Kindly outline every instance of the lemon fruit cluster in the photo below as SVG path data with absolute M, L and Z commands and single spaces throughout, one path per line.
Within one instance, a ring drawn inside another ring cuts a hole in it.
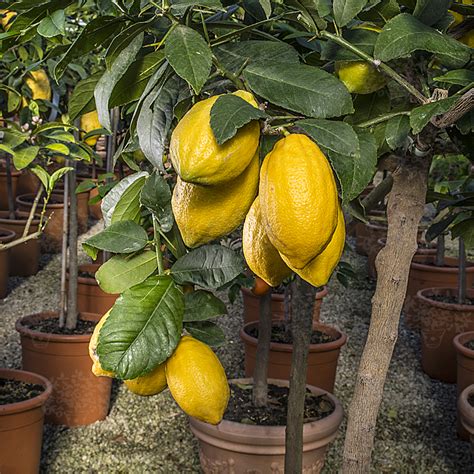
M 183 336 L 171 357 L 147 374 L 130 380 L 124 380 L 127 389 L 140 396 L 152 396 L 160 393 L 168 387 L 173 397 L 182 410 L 190 416 L 210 424 L 217 424 L 221 421 L 228 402 L 230 393 L 225 372 L 219 360 L 211 348 L 202 342 L 190 336 Z M 96 326 L 89 345 L 89 354 L 93 362 L 92 371 L 96 376 L 103 376 L 114 377 L 115 373 L 102 369 L 96 351 L 100 331 L 111 311 L 104 315 Z
M 26 77 L 25 82 L 31 91 L 33 101 L 34 100 L 51 100 L 51 88 L 50 84 L 49 79 L 45 70 L 41 69 L 30 72 L 28 77 Z
M 304 134 L 291 134 L 277 142 L 264 159 L 260 172 L 259 195 L 254 202 L 245 220 L 242 240 L 244 255 L 250 269 L 259 277 L 272 286 L 276 286 L 282 282 L 284 278 L 294 272 L 313 285 L 318 287 L 326 284 L 341 256 L 345 240 L 345 227 L 343 214 L 338 199 L 337 188 L 332 170 L 327 159 L 317 145 Z
M 220 146 L 217 142 L 210 124 L 210 115 L 212 107 L 219 96 L 213 96 L 194 105 L 179 122 L 171 135 L 169 155 L 174 168 L 179 175 L 172 197 L 172 210 L 185 244 L 191 249 L 227 235 L 242 223 L 257 193 L 259 174 L 258 147 L 260 134 L 259 122 L 253 121 L 244 126 L 230 139 Z M 238 91 L 233 93 L 257 108 L 257 104 L 251 93 L 244 91 Z

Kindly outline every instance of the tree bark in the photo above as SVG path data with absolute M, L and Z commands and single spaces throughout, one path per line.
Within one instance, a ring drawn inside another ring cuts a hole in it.
M 271 339 L 272 322 L 271 305 L 271 300 L 272 292 L 270 290 L 260 298 L 258 341 L 257 345 L 256 362 L 253 379 L 253 402 L 254 406 L 259 407 L 267 406 L 268 396 L 268 385 L 267 380 L 269 355 Z
M 292 324 L 293 348 L 290 378 L 290 389 L 288 403 L 286 434 L 285 472 L 295 474 L 301 474 L 303 469 L 303 435 L 304 407 L 306 387 L 307 361 L 312 331 L 313 315 L 313 308 L 317 289 L 297 276 L 292 301 Z
M 384 384 L 397 338 L 400 315 L 406 291 L 410 264 L 417 249 L 417 234 L 419 222 L 423 214 L 427 184 L 427 174 L 431 156 L 418 157 L 413 155 L 399 165 L 393 174 L 394 180 L 392 190 L 389 195 L 387 212 L 388 222 L 387 244 L 376 257 L 376 265 L 378 277 L 376 290 L 372 302 L 372 316 L 367 340 L 361 359 L 353 398 L 349 410 L 343 461 L 343 473 L 368 473 L 370 467 L 377 417 L 382 398 Z

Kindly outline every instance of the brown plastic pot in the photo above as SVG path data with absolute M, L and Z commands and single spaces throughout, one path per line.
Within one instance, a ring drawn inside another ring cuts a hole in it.
M 86 425 L 105 418 L 108 412 L 110 399 L 111 385 L 111 379 L 107 377 L 95 377 L 91 371 L 91 362 L 88 352 L 88 347 L 91 335 L 72 335 L 50 334 L 31 330 L 29 326 L 36 321 L 54 317 L 58 317 L 57 313 L 45 312 L 23 317 L 17 321 L 15 326 L 21 337 L 22 355 L 22 364 L 24 369 L 43 375 L 50 380 L 53 386 L 53 393 L 46 407 L 46 422 L 69 426 Z M 101 315 L 88 313 L 81 313 L 79 318 L 96 322 L 100 321 Z
M 457 288 L 428 288 L 418 291 L 416 298 L 420 313 L 421 333 L 421 360 L 423 370 L 432 378 L 451 383 L 456 383 L 456 353 L 453 343 L 454 337 L 461 333 L 474 330 L 474 305 L 452 304 L 431 299 L 432 296 L 446 296 L 457 297 Z M 474 298 L 474 290 L 468 290 L 468 298 Z
M 78 232 L 83 233 L 87 231 L 88 225 L 89 208 L 88 205 L 89 196 L 89 192 L 84 192 L 76 195 L 77 199 L 77 212 Z M 64 201 L 63 191 L 59 191 L 60 187 L 58 187 L 58 191 L 53 193 L 61 203 Z
M 310 344 L 308 358 L 307 379 L 307 383 L 321 388 L 329 392 L 333 392 L 340 350 L 347 340 L 347 336 L 333 327 L 319 323 L 315 323 L 313 327 L 320 331 L 337 338 L 335 341 L 321 344 Z M 270 347 L 268 370 L 268 377 L 283 380 L 289 380 L 290 374 L 293 345 L 271 342 Z M 252 322 L 244 325 L 240 332 L 240 337 L 244 343 L 245 355 L 245 375 L 252 378 L 255 367 L 257 346 L 258 340 L 247 333 L 250 329 L 258 326 L 258 322 Z
M 0 369 L 0 379 L 16 380 L 26 383 L 37 384 L 44 387 L 44 391 L 36 397 L 20 402 L 0 405 L 0 472 L 7 474 L 35 474 L 39 472 L 42 441 L 43 434 L 44 406 L 52 392 L 51 383 L 45 378 L 37 374 L 25 371 L 6 369 Z
M 217 426 L 211 425 L 190 417 L 190 424 L 191 430 L 198 440 L 201 465 L 204 474 L 226 473 L 239 474 L 259 473 L 264 474 L 284 473 L 285 441 L 285 426 L 261 426 L 241 423 L 224 420 Z M 334 396 L 319 388 L 307 385 L 312 393 L 319 395 L 326 394 L 334 404 L 335 411 L 325 418 L 304 424 L 303 431 L 303 457 L 304 473 L 318 474 L 323 468 L 327 449 L 329 445 L 335 438 L 343 417 L 343 409 L 340 403 Z M 289 386 L 287 381 L 269 379 L 270 383 L 281 386 Z M 229 381 L 244 384 L 252 383 L 252 379 L 246 378 Z
M 113 306 L 119 295 L 105 293 L 99 286 L 95 278 L 85 277 L 78 276 L 77 293 L 77 306 L 79 312 L 89 312 L 103 315 Z M 95 274 L 101 265 L 98 264 L 85 264 L 78 267 L 78 272 L 85 272 Z
M 260 302 L 262 297 L 254 295 L 252 291 L 246 288 L 242 288 L 243 303 L 244 309 L 244 323 L 254 322 L 259 320 Z M 273 293 L 271 299 L 272 319 L 280 321 L 285 319 L 285 310 L 284 295 L 282 294 Z M 321 291 L 316 293 L 313 314 L 313 321 L 318 322 L 320 318 L 320 310 L 323 298 L 327 296 L 328 292 L 327 288 L 325 287 Z
M 411 263 L 406 296 L 403 311 L 404 311 L 405 323 L 410 329 L 419 329 L 420 325 L 419 315 L 421 310 L 417 306 L 417 300 L 415 297 L 418 291 L 425 288 L 443 287 L 448 288 L 453 288 L 457 286 L 458 282 L 458 259 L 445 257 L 445 266 L 434 266 L 435 255 L 416 255 Z M 474 285 L 474 263 L 468 263 L 466 271 L 467 285 L 468 289 Z
M 40 239 L 31 239 L 31 240 L 15 246 L 10 249 L 10 256 L 9 260 L 10 270 L 10 275 L 26 277 L 36 274 L 39 270 L 40 248 Z M 17 212 L 14 219 L 9 219 L 9 211 L 0 211 L 0 226 L 14 232 L 19 239 L 22 235 L 28 219 L 24 214 L 21 215 Z M 39 224 L 39 219 L 34 219 L 31 223 L 29 234 L 37 232 Z
M 7 183 L 7 174 L 5 170 L 1 170 L 0 173 L 0 210 L 8 210 L 9 208 L 8 200 Z M 20 172 L 12 169 L 11 172 L 12 180 L 12 184 L 13 198 L 15 199 L 17 192 L 18 179 L 20 175 Z
M 0 251 L 0 298 L 4 298 L 7 294 L 8 284 L 8 280 L 10 273 L 10 257 L 9 259 L 10 249 Z M 15 239 L 16 235 L 13 231 L 5 228 L 0 228 L 0 243 L 3 244 L 9 243 Z
M 462 391 L 458 399 L 458 412 L 461 424 L 463 428 L 469 436 L 470 440 L 471 448 L 471 452 L 474 452 L 474 407 L 469 403 L 469 399 L 474 396 L 474 385 L 470 385 Z

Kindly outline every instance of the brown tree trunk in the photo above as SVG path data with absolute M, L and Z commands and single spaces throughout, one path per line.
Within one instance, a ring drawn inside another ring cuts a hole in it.
M 292 301 L 292 323 L 293 349 L 290 376 L 290 388 L 288 404 L 286 435 L 285 473 L 301 474 L 303 457 L 303 435 L 304 407 L 306 387 L 307 361 L 312 330 L 314 301 L 317 289 L 297 276 Z
M 392 190 L 389 195 L 387 212 L 388 222 L 387 244 L 376 257 L 376 265 L 378 278 L 376 290 L 372 302 L 372 316 L 367 340 L 361 359 L 353 398 L 349 410 L 344 452 L 343 473 L 368 473 L 370 467 L 377 417 L 382 398 L 384 384 L 397 338 L 400 315 L 406 291 L 411 260 L 417 249 L 417 232 L 419 222 L 423 214 L 427 184 L 427 174 L 431 156 L 419 157 L 414 156 L 408 157 L 393 173 L 394 180 Z

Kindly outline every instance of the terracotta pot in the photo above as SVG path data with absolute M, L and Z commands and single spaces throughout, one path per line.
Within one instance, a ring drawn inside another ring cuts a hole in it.
M 52 390 L 51 383 L 45 378 L 37 374 L 20 370 L 0 369 L 0 379 L 6 379 L 41 385 L 45 388 L 42 393 L 31 399 L 15 403 L 0 405 L 0 472 L 7 474 L 35 474 L 39 472 L 42 441 L 43 434 L 44 406 L 51 394 Z
M 10 273 L 10 259 L 9 257 L 11 249 L 0 251 L 0 298 L 4 298 L 7 294 L 8 288 L 8 280 Z M 9 243 L 15 239 L 16 235 L 13 231 L 5 228 L 0 228 L 0 243 L 3 244 Z
M 418 291 L 416 298 L 420 313 L 422 366 L 423 370 L 432 378 L 449 383 L 456 383 L 456 353 L 453 343 L 454 337 L 463 332 L 474 330 L 474 306 L 447 303 L 431 299 L 430 296 L 446 296 L 457 297 L 457 288 L 429 288 Z M 468 290 L 468 297 L 474 298 L 474 290 Z
M 22 355 L 22 362 L 23 368 L 40 374 L 48 378 L 53 386 L 53 394 L 46 407 L 46 422 L 69 426 L 86 425 L 105 418 L 108 412 L 110 399 L 111 385 L 111 379 L 106 377 L 95 377 L 91 371 L 91 362 L 88 352 L 88 346 L 91 335 L 71 335 L 51 334 L 30 330 L 29 326 L 36 321 L 53 317 L 57 317 L 57 313 L 45 312 L 20 318 L 15 326 L 21 337 Z M 81 313 L 81 319 L 98 322 L 102 315 L 87 313 Z
M 345 334 L 330 326 L 319 323 L 315 323 L 314 328 L 338 338 L 335 341 L 321 344 L 310 344 L 308 358 L 307 381 L 309 385 L 317 386 L 332 393 L 334 388 L 338 359 L 341 347 L 346 343 L 347 337 Z M 268 377 L 289 381 L 293 348 L 292 344 L 273 343 L 270 344 L 270 349 L 268 369 Z M 248 334 L 249 330 L 258 326 L 258 322 L 252 322 L 244 325 L 240 332 L 240 336 L 244 343 L 245 353 L 245 375 L 250 378 L 253 374 L 256 362 L 257 339 Z
M 90 312 L 103 315 L 113 306 L 119 295 L 105 293 L 99 286 L 95 278 L 84 277 L 78 276 L 77 295 L 77 307 L 79 312 Z M 101 265 L 97 264 L 85 264 L 78 267 L 79 272 L 88 272 L 94 275 Z
M 8 202 L 7 181 L 7 174 L 5 170 L 1 170 L 0 173 L 0 210 L 8 210 L 9 208 Z M 11 170 L 12 180 L 12 184 L 13 198 L 15 199 L 17 192 L 18 179 L 20 175 L 20 172 L 13 169 Z
M 251 290 L 242 287 L 242 291 L 244 310 L 244 323 L 254 322 L 259 320 L 260 303 L 261 297 L 254 295 Z M 273 293 L 271 306 L 272 310 L 272 320 L 285 320 L 285 312 L 284 295 L 282 294 Z M 328 292 L 327 288 L 325 286 L 322 291 L 316 293 L 313 314 L 313 321 L 318 322 L 320 318 L 320 310 L 323 298 L 327 296 Z
M 43 233 L 43 240 L 42 245 L 44 251 L 51 252 L 57 252 L 61 251 L 62 241 L 63 213 L 64 207 L 63 200 L 61 195 L 53 194 L 46 208 L 46 215 L 49 219 L 47 224 Z M 27 194 L 23 195 L 17 196 L 16 200 L 18 209 L 23 212 L 29 213 L 35 196 L 34 194 Z
M 469 386 L 474 384 L 474 350 L 467 348 L 464 344 L 470 341 L 474 340 L 474 331 L 469 332 L 464 332 L 456 336 L 453 341 L 457 356 L 457 393 L 459 398 L 462 391 Z M 458 415 L 458 434 L 461 438 L 468 439 L 468 434 L 461 424 Z
M 474 397 L 474 385 L 470 385 L 462 391 L 458 399 L 458 412 L 461 422 L 462 426 L 466 431 L 469 434 L 471 446 L 471 452 L 474 452 L 474 407 L 469 402 L 469 397 Z
M 454 258 L 445 257 L 445 262 L 446 266 L 440 267 L 434 265 L 435 259 L 435 255 L 420 255 L 413 258 L 410 268 L 407 291 L 403 310 L 405 319 L 405 324 L 412 329 L 419 329 L 420 325 L 419 315 L 421 310 L 417 307 L 417 300 L 415 297 L 418 291 L 425 288 L 444 287 L 448 288 L 457 286 L 458 282 L 458 260 Z M 468 289 L 474 285 L 474 264 L 469 262 L 466 271 L 467 285 Z
M 77 212 L 78 232 L 83 233 L 87 231 L 88 227 L 88 223 L 89 209 L 88 204 L 89 196 L 89 192 L 84 192 L 76 195 L 77 199 Z M 60 202 L 64 202 L 64 197 L 62 191 L 57 190 L 59 191 L 52 194 L 57 197 Z
M 25 194 L 36 194 L 39 188 L 40 184 L 38 177 L 28 170 L 23 170 L 20 175 L 18 179 L 17 192 L 18 195 Z
M 99 195 L 99 192 L 97 188 L 94 188 L 89 191 L 88 200 L 88 210 L 90 216 L 97 220 L 102 220 L 101 201 L 92 204 L 91 205 L 89 201 Z M 97 179 L 95 179 L 85 176 L 77 177 L 78 182 L 88 181 L 92 181 L 97 183 Z
M 361 255 L 367 255 L 370 246 L 380 238 L 385 238 L 387 228 L 385 223 L 381 220 L 377 221 L 379 223 L 372 222 L 370 218 L 383 218 L 385 215 L 385 211 L 374 210 L 368 215 L 369 221 L 367 224 L 358 221 L 355 227 L 356 248 L 356 252 Z M 373 228 L 369 227 L 370 224 Z M 373 234 L 374 230 L 376 234 Z
M 10 275 L 15 276 L 20 276 L 24 277 L 33 275 L 37 273 L 39 269 L 40 249 L 40 239 L 33 239 L 13 247 L 9 250 L 10 256 L 9 260 L 10 270 Z M 14 231 L 18 239 L 22 235 L 28 218 L 23 215 L 16 213 L 15 219 L 9 219 L 9 211 L 0 211 L 0 227 Z M 31 223 L 29 234 L 37 232 L 39 224 L 39 219 L 34 219 Z
M 201 466 L 205 474 L 218 474 L 222 473 L 245 474 L 253 473 L 266 474 L 283 473 L 284 469 L 285 443 L 285 426 L 261 426 L 241 423 L 224 420 L 217 426 L 211 425 L 190 417 L 190 428 L 199 441 L 199 450 Z M 305 473 L 317 474 L 322 470 L 328 445 L 334 440 L 343 418 L 343 409 L 339 401 L 332 395 L 316 387 L 308 386 L 312 393 L 319 395 L 326 394 L 336 406 L 334 412 L 324 419 L 304 424 L 303 433 L 303 464 Z M 288 386 L 288 381 L 269 379 L 270 383 L 281 386 Z M 247 378 L 229 381 L 244 384 L 252 383 L 252 379 Z

